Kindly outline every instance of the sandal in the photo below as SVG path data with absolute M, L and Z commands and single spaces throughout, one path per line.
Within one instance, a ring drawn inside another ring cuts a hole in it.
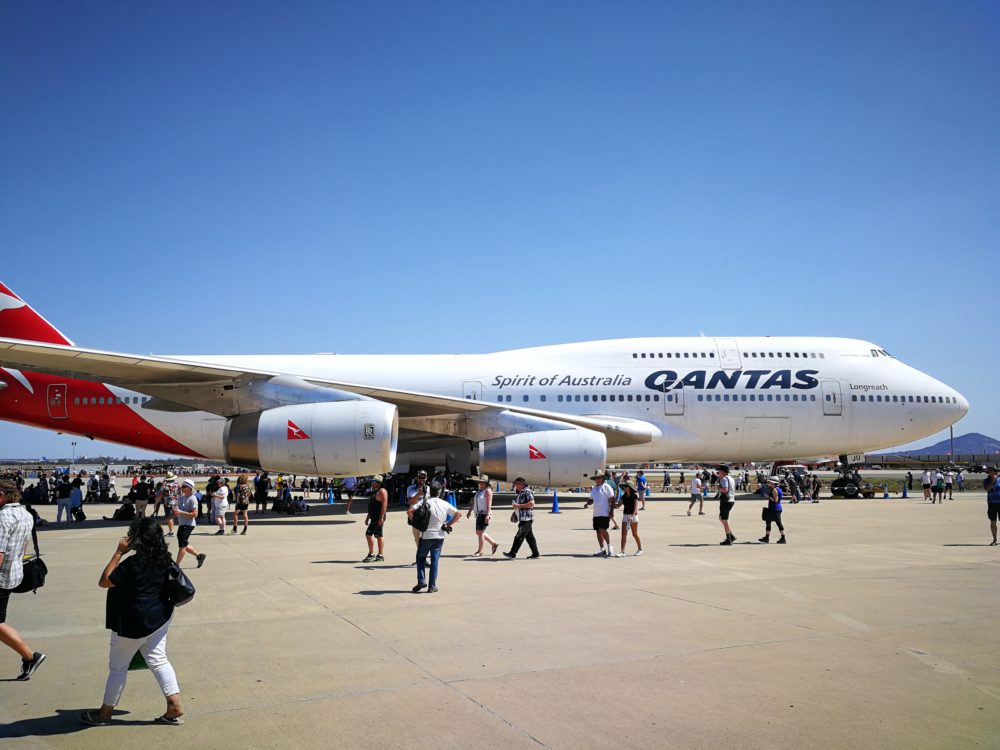
M 184 723 L 183 719 L 179 716 L 175 717 L 169 717 L 165 715 L 161 715 L 154 719 L 154 723 L 167 725 L 178 726 Z
M 499 543 L 493 543 L 492 546 L 491 555 L 495 553 L 499 547 Z
M 98 717 L 98 712 L 90 710 L 82 713 L 80 719 L 82 723 L 92 726 L 109 726 L 113 722 L 110 720 L 103 720 Z
M 471 556 L 475 557 L 482 556 L 482 552 L 477 551 L 477 552 L 472 554 Z

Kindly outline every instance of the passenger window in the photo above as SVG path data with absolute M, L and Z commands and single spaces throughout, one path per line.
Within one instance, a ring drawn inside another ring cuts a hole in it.
M 689 353 L 685 352 L 684 354 L 684 358 L 689 358 Z
M 633 397 L 630 393 L 627 397 L 627 401 L 630 402 L 634 401 L 633 400 Z
M 767 355 L 770 358 L 774 358 L 774 356 L 775 356 L 773 352 L 768 352 Z
M 772 401 L 773 397 L 771 394 L 768 394 L 767 397 L 767 401 Z
M 797 352 L 793 354 L 794 358 L 799 358 L 800 356 L 801 355 Z
M 705 359 L 706 355 L 703 351 L 700 356 Z
M 750 394 L 749 399 L 751 402 L 756 401 L 756 399 L 755 394 Z
M 585 402 L 589 402 L 589 395 L 585 395 L 584 394 L 583 399 Z
M 543 402 L 544 402 L 547 400 L 546 395 L 541 395 L 540 397 L 540 401 Z
M 721 395 L 717 394 L 715 394 L 714 399 L 716 402 L 721 401 Z
M 729 394 L 724 394 L 723 399 L 724 401 L 728 402 L 729 400 Z
M 645 395 L 645 401 L 647 402 L 651 401 L 651 399 L 650 395 Z
M 104 405 L 105 403 L 105 398 L 103 397 L 99 397 L 98 400 L 98 404 L 100 405 Z
M 747 396 L 746 394 L 742 394 L 740 398 L 741 401 L 746 402 L 747 400 Z
M 601 396 L 601 400 L 602 402 L 606 402 L 607 400 L 607 396 L 602 394 Z
M 857 402 L 857 395 L 852 395 L 852 401 Z
M 667 358 L 671 358 L 671 356 L 672 356 L 670 352 L 667 352 L 666 355 Z
M 638 354 L 636 353 L 632 353 L 632 357 L 634 358 L 638 358 Z
M 497 397 L 497 401 L 499 402 L 503 402 L 503 397 L 502 395 L 498 395 Z
M 73 403 L 75 404 L 73 405 L 79 405 L 79 401 L 80 401 L 79 397 L 74 397 Z
M 644 359 L 647 357 L 646 353 L 641 353 L 640 357 Z
M 506 395 L 505 400 L 505 401 L 509 403 L 512 399 L 511 395 Z
M 557 401 L 559 402 L 563 402 L 563 395 L 558 395 L 557 397 Z
M 663 354 L 662 352 L 657 354 L 658 358 L 663 358 Z
M 699 402 L 703 401 L 703 396 L 704 395 L 700 394 L 696 397 Z
M 659 402 L 660 399 L 658 394 L 653 396 L 653 401 L 658 402 Z

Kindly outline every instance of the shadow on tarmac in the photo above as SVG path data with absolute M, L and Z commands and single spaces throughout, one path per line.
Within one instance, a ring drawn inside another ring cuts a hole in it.
M 66 735 L 89 729 L 99 729 L 82 723 L 79 716 L 88 708 L 56 709 L 55 715 L 23 720 L 0 726 L 0 738 L 11 738 L 35 736 L 43 736 Z M 154 720 L 140 720 L 136 719 L 124 720 L 116 718 L 111 726 L 104 729 L 119 726 L 131 726 L 154 725 Z M 116 710 L 114 716 L 127 715 L 128 711 Z

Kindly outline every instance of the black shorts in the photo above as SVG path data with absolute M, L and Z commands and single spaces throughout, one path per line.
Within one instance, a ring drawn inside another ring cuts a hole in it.
M 719 512 L 721 520 L 728 520 L 732 509 L 735 504 L 735 502 L 720 500 L 720 505 Z
M 600 530 L 605 530 L 609 529 L 610 525 L 610 516 L 593 516 L 593 528 L 595 531 Z
M 487 514 L 483 513 L 476 513 L 476 531 L 484 531 L 488 527 L 489 523 Z
M 378 520 L 372 520 L 369 524 L 365 532 L 366 536 L 369 536 L 377 538 L 382 538 L 383 534 L 383 524 L 376 521 Z
M 997 522 L 1000 518 L 1000 503 L 988 503 L 988 508 L 987 512 L 989 520 L 992 522 Z
M 4 589 L 0 588 L 0 624 L 5 623 L 6 619 L 7 606 L 11 591 L 10 589 Z
M 922 489 L 927 490 L 931 488 L 931 485 L 929 484 L 922 484 Z
M 178 525 L 177 530 L 177 540 L 179 548 L 183 549 L 188 546 L 189 538 L 195 527 L 191 525 Z

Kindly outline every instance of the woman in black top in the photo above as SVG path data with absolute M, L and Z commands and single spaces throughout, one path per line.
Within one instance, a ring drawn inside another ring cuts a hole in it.
M 173 725 L 181 724 L 183 712 L 176 676 L 165 652 L 166 638 L 173 612 L 173 605 L 166 596 L 165 587 L 167 572 L 172 562 L 161 528 L 154 519 L 142 518 L 132 522 L 127 536 L 119 541 L 115 552 L 100 576 L 99 586 L 108 589 L 106 608 L 106 627 L 111 630 L 109 673 L 102 706 L 98 711 L 85 711 L 80 718 L 86 724 L 101 726 L 110 724 L 114 710 L 124 690 L 129 664 L 138 650 L 158 683 L 166 699 L 168 709 L 154 722 Z M 135 554 L 123 559 L 130 550 Z
M 642 555 L 643 550 L 638 531 L 638 518 L 637 507 L 638 495 L 631 480 L 627 480 L 621 484 L 622 495 L 616 506 L 623 506 L 623 514 L 621 528 L 621 539 L 620 550 L 616 557 L 624 557 L 628 532 L 630 528 L 637 547 L 636 556 Z

